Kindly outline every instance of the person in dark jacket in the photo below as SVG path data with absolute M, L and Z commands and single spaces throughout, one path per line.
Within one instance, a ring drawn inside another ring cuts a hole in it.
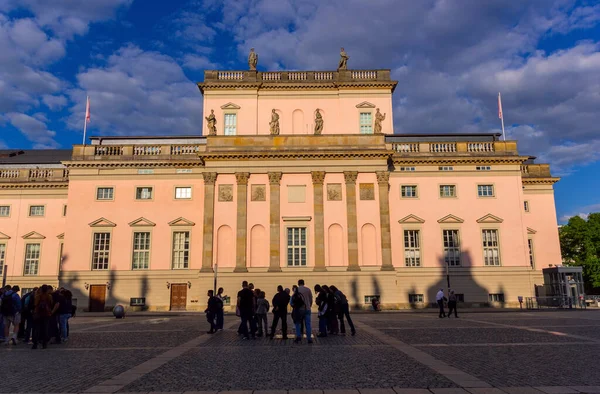
M 35 295 L 39 287 L 35 287 L 33 290 L 25 295 L 22 300 L 22 313 L 23 335 L 22 337 L 25 343 L 32 345 L 33 319 L 33 315 L 35 307 Z
M 336 306 L 335 297 L 333 293 L 330 288 L 326 285 L 322 285 L 322 290 L 326 293 L 328 306 L 327 323 L 328 333 L 334 335 L 338 335 L 339 330 L 336 311 Z
M 327 326 L 329 310 L 328 299 L 327 293 L 325 291 L 320 285 L 315 285 L 314 290 L 317 295 L 315 302 L 318 308 L 319 328 L 319 332 L 316 337 L 327 337 Z
M 452 313 L 453 310 L 454 312 L 455 318 L 458 318 L 457 311 L 457 297 L 454 291 L 455 290 L 451 290 L 448 299 L 448 313 L 447 317 L 450 318 Z
M 332 285 L 330 288 L 333 292 L 337 302 L 340 306 L 340 311 L 338 317 L 340 324 L 339 326 L 341 334 L 345 334 L 345 330 L 344 317 L 345 316 L 349 326 L 351 330 L 351 335 L 355 336 L 356 332 L 351 316 L 350 318 L 349 305 L 347 298 L 342 291 L 340 291 L 337 287 Z
M 66 342 L 68 339 L 68 322 L 72 315 L 72 293 L 68 290 L 64 289 L 60 291 L 61 299 L 59 308 L 58 312 L 59 316 L 60 332 L 60 337 L 62 342 Z
M 37 349 L 38 342 L 42 342 L 43 349 L 46 349 L 49 337 L 48 334 L 49 322 L 52 314 L 53 304 L 51 292 L 51 286 L 44 285 L 36 292 L 35 299 L 35 306 L 33 318 L 34 318 L 33 333 L 33 344 L 32 349 Z
M 210 324 L 210 330 L 206 333 L 211 334 L 216 333 L 217 329 L 215 322 L 216 317 L 220 309 L 222 309 L 222 303 L 219 298 L 214 296 L 213 290 L 209 290 L 207 293 L 208 299 L 207 308 L 205 311 L 207 320 Z
M 271 329 L 270 338 L 273 339 L 277 328 L 278 322 L 281 318 L 282 339 L 287 340 L 287 321 L 288 305 L 290 301 L 290 295 L 284 291 L 283 287 L 280 284 L 277 288 L 277 292 L 272 300 L 273 312 L 273 319 Z

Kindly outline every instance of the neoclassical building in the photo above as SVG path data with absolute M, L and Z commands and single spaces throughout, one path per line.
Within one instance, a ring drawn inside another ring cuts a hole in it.
M 289 288 L 301 277 L 312 287 L 316 283 L 337 285 L 357 307 L 368 306 L 372 297 L 379 297 L 384 308 L 421 307 L 435 300 L 435 292 L 450 285 L 467 305 L 515 305 L 519 296 L 534 296 L 534 286 L 542 284 L 541 269 L 561 263 L 553 190 L 555 181 L 547 164 L 534 164 L 532 157 L 518 153 L 516 141 L 503 141 L 498 134 L 393 134 L 392 94 L 398 83 L 390 79 L 390 70 L 289 71 L 264 72 L 254 71 L 206 71 L 204 82 L 198 84 L 204 100 L 206 122 L 196 136 L 169 135 L 160 137 L 92 137 L 87 145 L 76 145 L 70 150 L 34 151 L 0 150 L 0 260 L 7 282 L 27 289 L 45 283 L 70 287 L 81 309 L 100 310 L 119 304 L 159 310 L 177 309 L 204 310 L 206 291 L 216 284 L 233 296 L 245 279 L 272 295 L 279 283 Z

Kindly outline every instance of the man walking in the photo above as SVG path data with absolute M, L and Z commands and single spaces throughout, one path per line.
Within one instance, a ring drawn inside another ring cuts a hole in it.
M 286 293 L 280 284 L 277 288 L 277 292 L 272 300 L 273 310 L 273 320 L 271 328 L 270 338 L 273 339 L 277 328 L 278 322 L 281 318 L 282 334 L 282 339 L 287 341 L 287 307 L 290 301 L 290 295 Z
M 309 344 L 313 343 L 311 334 L 311 309 L 313 302 L 313 298 L 311 290 L 305 286 L 305 281 L 301 278 L 298 282 L 298 288 L 292 298 L 292 307 L 294 308 L 294 312 L 296 316 L 295 320 L 296 334 L 296 338 L 294 342 L 298 343 L 302 341 L 301 332 L 302 324 L 304 323 L 306 330 L 307 341 Z
M 446 299 L 444 296 L 444 294 L 443 289 L 440 289 L 436 296 L 436 300 L 439 307 L 439 318 L 444 318 L 446 317 L 444 309 L 444 302 Z
M 17 344 L 17 337 L 21 320 L 21 300 L 18 294 L 17 294 L 20 290 L 19 286 L 13 286 L 11 289 L 9 285 L 4 289 L 6 290 L 2 298 L 2 303 L 0 307 L 4 325 L 4 336 L 6 341 L 5 344 L 8 345 L 12 342 L 13 346 Z M 12 333 L 11 330 L 11 324 L 12 326 Z
M 340 309 L 338 317 L 340 322 L 340 333 L 345 335 L 346 329 L 345 331 L 344 316 L 347 321 L 351 331 L 351 335 L 354 336 L 356 332 L 353 322 L 350 316 L 349 305 L 347 298 L 344 293 L 337 288 L 337 287 L 332 285 L 330 288 L 333 291 L 336 302 L 340 305 Z
M 249 339 L 251 337 L 255 340 L 256 328 L 254 316 L 255 306 L 255 300 L 253 291 L 249 289 L 248 282 L 243 280 L 242 286 L 242 290 L 239 291 L 237 297 L 237 307 L 240 311 L 241 323 L 241 327 L 243 339 Z M 248 323 L 250 326 L 250 334 L 248 331 Z

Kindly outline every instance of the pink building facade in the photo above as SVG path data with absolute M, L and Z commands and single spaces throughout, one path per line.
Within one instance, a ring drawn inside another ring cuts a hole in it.
M 434 301 L 435 292 L 449 285 L 468 305 L 517 305 L 519 296 L 534 296 L 534 286 L 542 284 L 541 269 L 561 262 L 553 190 L 556 181 L 546 164 L 535 164 L 530 157 L 519 154 L 516 141 L 502 141 L 496 134 L 399 135 L 393 133 L 392 93 L 396 86 L 386 70 L 345 70 L 334 72 L 207 71 L 200 89 L 204 97 L 205 124 L 199 137 L 101 137 L 67 151 L 0 151 L 0 259 L 8 282 L 28 289 L 46 283 L 71 287 L 82 309 L 103 310 L 120 303 L 129 308 L 159 310 L 204 310 L 206 291 L 216 284 L 233 296 L 245 279 L 272 295 L 279 284 L 289 288 L 301 277 L 309 284 L 334 284 L 345 292 L 356 307 L 368 307 L 372 297 L 379 297 L 384 308 L 424 307 Z

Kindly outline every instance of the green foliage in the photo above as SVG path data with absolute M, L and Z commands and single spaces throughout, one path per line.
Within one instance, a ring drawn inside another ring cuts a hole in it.
M 568 224 L 561 227 L 559 232 L 561 249 L 563 259 L 567 264 L 575 266 L 582 266 L 584 279 L 586 283 L 587 292 L 593 288 L 600 288 L 600 213 L 593 213 L 588 216 L 587 221 L 578 216 L 575 216 L 569 219 Z

